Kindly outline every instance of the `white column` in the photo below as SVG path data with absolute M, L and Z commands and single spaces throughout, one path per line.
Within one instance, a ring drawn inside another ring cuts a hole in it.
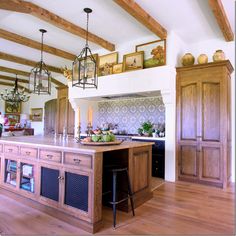
M 173 91 L 161 91 L 162 96 L 164 104 L 165 104 L 165 180 L 168 181 L 175 182 L 176 178 L 176 164 L 175 145 L 176 136 L 175 133 L 176 118 L 175 99 L 175 92 Z

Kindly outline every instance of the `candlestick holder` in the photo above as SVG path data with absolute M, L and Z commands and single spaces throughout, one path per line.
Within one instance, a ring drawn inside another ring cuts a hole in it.
M 77 143 L 79 143 L 81 139 L 81 134 L 80 136 L 81 132 L 81 127 L 79 123 L 79 126 L 77 128 L 77 137 L 75 137 Z
M 90 122 L 89 122 L 87 126 L 87 135 L 88 137 L 91 136 L 93 127 Z

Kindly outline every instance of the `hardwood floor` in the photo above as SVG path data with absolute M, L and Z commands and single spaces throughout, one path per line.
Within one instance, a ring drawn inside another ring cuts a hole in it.
M 181 235 L 188 234 L 235 235 L 234 222 L 235 213 L 234 210 L 234 187 L 233 185 L 225 190 L 194 184 L 181 182 L 173 183 L 165 182 L 154 191 L 154 197 L 136 210 L 136 216 L 133 218 L 131 213 L 117 212 L 118 227 L 114 230 L 112 228 L 112 212 L 110 208 L 104 208 L 103 214 L 105 222 L 104 227 L 98 234 L 104 234 L 108 235 L 115 234 L 172 234 L 177 234 Z M 0 235 L 10 234 L 33 235 L 88 235 L 89 233 L 63 222 L 48 215 L 19 203 L 1 194 L 0 195 Z

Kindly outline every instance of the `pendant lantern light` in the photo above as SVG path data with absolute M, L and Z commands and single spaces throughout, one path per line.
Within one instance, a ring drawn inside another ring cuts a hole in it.
M 93 55 L 92 54 L 88 44 L 88 30 L 89 14 L 93 11 L 89 8 L 85 8 L 84 11 L 87 15 L 87 25 L 86 38 L 86 42 L 85 46 L 80 53 L 76 58 L 72 65 L 72 86 L 80 87 L 84 89 L 87 88 L 97 88 L 97 82 L 98 84 L 97 75 L 97 63 Z
M 46 64 L 43 61 L 43 39 L 44 33 L 48 32 L 47 31 L 43 29 L 38 30 L 42 33 L 41 42 L 41 59 L 31 71 L 29 81 L 29 90 L 33 93 L 40 95 L 41 94 L 51 94 L 51 74 L 47 68 Z

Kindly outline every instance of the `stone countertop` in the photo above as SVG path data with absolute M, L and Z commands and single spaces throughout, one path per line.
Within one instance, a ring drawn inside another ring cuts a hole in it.
M 96 153 L 109 151 L 133 148 L 153 145 L 155 143 L 149 142 L 140 142 L 124 141 L 120 144 L 118 145 L 100 146 L 93 146 L 83 145 L 79 143 L 76 142 L 74 138 L 69 138 L 66 140 L 62 140 L 58 138 L 56 139 L 52 136 L 43 136 L 35 135 L 37 136 L 33 136 L 11 137 L 1 137 L 0 139 L 0 143 L 9 144 L 19 144 L 32 147 L 32 144 L 35 148 L 40 147 L 51 148 L 64 151 L 74 151 L 84 153 Z

